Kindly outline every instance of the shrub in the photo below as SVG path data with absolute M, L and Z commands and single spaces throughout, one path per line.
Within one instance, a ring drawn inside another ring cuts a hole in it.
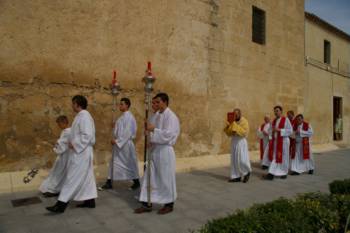
M 329 188 L 331 193 L 334 194 L 345 194 L 349 195 L 350 193 L 350 179 L 347 179 L 343 180 L 336 180 L 329 184 Z
M 299 195 L 293 200 L 281 198 L 271 202 L 263 204 L 256 204 L 244 211 L 240 210 L 236 211 L 235 213 L 223 218 L 212 220 L 206 224 L 197 232 L 202 233 L 285 233 L 331 233 L 344 232 L 347 218 L 350 213 L 350 195 L 328 194 L 318 192 L 316 193 L 308 193 Z

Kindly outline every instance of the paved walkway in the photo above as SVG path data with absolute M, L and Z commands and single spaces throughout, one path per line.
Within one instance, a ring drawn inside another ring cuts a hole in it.
M 255 163 L 253 173 L 249 183 L 226 183 L 229 167 L 177 174 L 178 199 L 173 213 L 163 216 L 157 215 L 155 210 L 151 213 L 140 215 L 133 214 L 133 209 L 139 206 L 134 196 L 138 193 L 127 190 L 128 183 L 119 183 L 114 192 L 100 192 L 96 209 L 81 210 L 74 207 L 75 203 L 71 203 L 64 214 L 53 216 L 45 210 L 45 206 L 55 204 L 55 198 L 46 199 L 39 196 L 43 202 L 39 204 L 13 208 L 10 201 L 17 198 L 37 196 L 39 192 L 24 192 L 0 195 L 0 233 L 71 233 L 75 232 L 94 233 L 108 233 L 112 232 L 125 233 L 137 233 L 141 232 L 152 233 L 165 233 L 169 232 L 184 233 L 189 232 L 189 229 L 197 229 L 209 219 L 225 216 L 238 208 L 245 208 L 250 206 L 254 203 L 260 203 L 273 200 L 281 196 L 286 197 L 292 197 L 298 193 L 313 191 L 328 192 L 328 183 L 336 179 L 350 178 L 350 149 L 329 152 L 315 155 L 316 161 L 316 170 L 314 175 L 289 176 L 286 180 L 276 179 L 272 181 L 266 181 L 259 179 L 263 172 Z

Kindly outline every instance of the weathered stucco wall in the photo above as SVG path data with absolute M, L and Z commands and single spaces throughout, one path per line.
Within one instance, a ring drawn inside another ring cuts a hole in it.
M 308 63 L 306 67 L 305 96 L 305 115 L 310 121 L 314 128 L 315 132 L 313 139 L 314 143 L 329 143 L 333 142 L 333 96 L 342 97 L 343 105 L 343 140 L 339 143 L 350 144 L 350 138 L 350 78 L 326 70 Z M 350 73 L 350 42 L 338 36 L 321 26 L 313 22 L 306 19 L 305 24 L 305 32 L 306 56 L 318 61 L 322 64 L 324 57 L 324 40 L 330 41 L 331 45 L 331 66 L 337 69 L 339 63 L 339 70 Z
M 0 109 L 0 171 L 26 169 L 33 166 L 49 166 L 55 157 L 51 148 L 59 134 L 54 119 L 61 114 L 67 114 L 72 120 L 73 116 L 70 105 L 71 96 L 79 93 L 87 96 L 90 102 L 89 110 L 94 117 L 97 130 L 96 163 L 104 163 L 110 158 L 111 102 L 108 87 L 113 69 L 117 69 L 120 83 L 124 89 L 121 96 L 131 97 L 133 111 L 141 129 L 143 116 L 143 86 L 141 79 L 144 73 L 146 61 L 152 60 L 156 77 L 155 89 L 168 92 L 171 98 L 170 106 L 178 115 L 181 121 L 181 135 L 176 146 L 177 156 L 182 157 L 208 154 L 225 153 L 229 151 L 229 140 L 222 132 L 227 111 L 239 106 L 252 125 L 249 137 L 250 148 L 256 148 L 255 130 L 261 122 L 265 113 L 272 113 L 272 107 L 276 104 L 281 104 L 287 109 L 303 112 L 305 71 L 304 62 L 304 0 L 244 0 L 238 1 L 190 0 L 100 1 L 39 1 L 1 0 L 0 5 Z M 252 15 L 252 4 L 266 11 L 266 45 L 259 45 L 251 41 Z M 140 129 L 136 141 L 139 158 L 142 158 L 142 133 Z

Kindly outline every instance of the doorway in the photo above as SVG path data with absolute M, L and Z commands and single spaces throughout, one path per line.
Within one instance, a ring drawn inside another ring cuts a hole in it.
M 342 107 L 342 98 L 340 97 L 333 97 L 333 138 L 336 141 L 341 141 L 343 138 L 343 126 Z

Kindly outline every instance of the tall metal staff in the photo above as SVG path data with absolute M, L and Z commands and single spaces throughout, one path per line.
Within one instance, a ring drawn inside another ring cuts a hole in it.
M 151 67 L 151 62 L 148 62 L 148 64 L 145 76 L 143 77 L 143 81 L 145 84 L 145 89 L 144 87 L 145 93 L 145 132 L 147 132 L 147 124 L 149 121 L 149 112 L 151 104 L 151 96 L 153 89 L 153 84 L 155 81 L 155 77 L 153 77 Z M 145 133 L 144 157 L 144 170 L 145 172 L 147 168 L 147 198 L 148 206 L 152 205 L 151 204 L 151 172 L 150 174 L 151 166 L 150 168 L 151 160 L 151 154 L 148 145 L 148 133 Z M 146 160 L 147 162 L 147 167 L 146 164 Z
M 121 88 L 116 78 L 116 72 L 114 69 L 113 73 L 113 77 L 111 87 L 111 92 L 113 100 L 112 103 L 112 128 L 114 129 L 116 115 L 117 103 L 117 98 L 121 90 Z M 111 184 L 113 188 L 114 168 L 114 157 L 112 152 L 111 171 Z M 114 133 L 112 129 L 112 137 L 114 137 Z

